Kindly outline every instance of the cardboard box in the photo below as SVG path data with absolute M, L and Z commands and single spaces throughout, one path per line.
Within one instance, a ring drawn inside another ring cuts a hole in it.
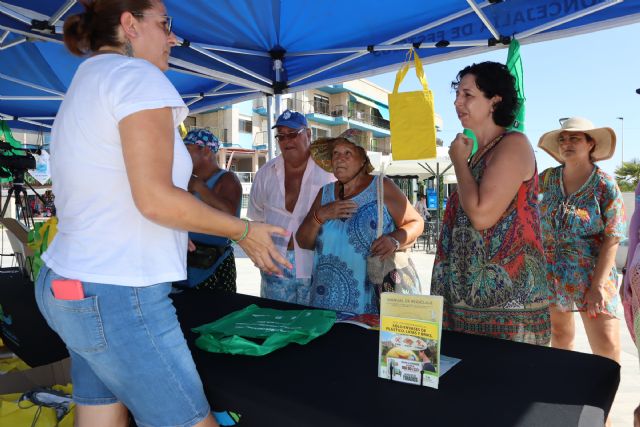
M 11 372 L 0 376 L 0 394 L 17 393 L 22 393 L 40 387 L 50 386 L 58 384 L 65 385 L 71 382 L 70 367 L 70 359 L 67 358 L 57 362 L 23 371 Z
M 33 251 L 28 246 L 28 229 L 20 222 L 13 218 L 0 218 L 0 222 L 7 230 L 7 234 L 14 253 L 21 253 L 24 257 L 33 255 Z

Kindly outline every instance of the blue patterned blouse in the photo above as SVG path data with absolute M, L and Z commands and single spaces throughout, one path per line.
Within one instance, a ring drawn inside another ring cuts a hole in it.
M 377 313 L 377 308 L 373 300 L 374 296 L 373 289 L 366 279 L 366 261 L 371 245 L 376 238 L 377 218 L 376 183 L 379 178 L 377 175 L 365 189 L 351 199 L 358 204 L 358 209 L 352 217 L 346 220 L 336 219 L 325 222 L 317 236 L 314 260 L 314 268 L 312 276 L 311 305 L 317 307 L 357 313 Z M 335 182 L 323 186 L 321 205 L 335 201 Z M 391 233 L 396 227 L 386 205 L 383 210 L 384 221 L 383 234 Z

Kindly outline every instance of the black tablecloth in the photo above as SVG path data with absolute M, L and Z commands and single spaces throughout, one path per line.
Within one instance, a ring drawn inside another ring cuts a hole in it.
M 304 346 L 292 345 L 263 357 L 221 355 L 204 352 L 194 346 L 196 336 L 190 328 L 209 322 L 253 303 L 263 307 L 284 308 L 300 308 L 292 305 L 248 296 L 204 291 L 191 291 L 173 297 L 177 311 L 213 409 L 235 411 L 242 415 L 240 426 L 389 426 L 393 425 L 430 426 L 602 426 L 604 416 L 610 409 L 619 383 L 620 366 L 611 360 L 596 356 L 483 337 L 443 331 L 442 354 L 463 360 L 440 379 L 439 390 L 397 383 L 377 378 L 378 333 L 348 324 L 337 324 L 325 335 Z

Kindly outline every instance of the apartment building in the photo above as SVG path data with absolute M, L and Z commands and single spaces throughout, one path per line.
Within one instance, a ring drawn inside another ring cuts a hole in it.
M 312 139 L 338 135 L 348 128 L 355 128 L 363 131 L 362 137 L 372 163 L 376 164 L 382 157 L 391 154 L 389 114 L 387 97 L 388 91 L 366 80 L 362 79 L 283 95 L 281 108 L 300 112 L 306 115 L 312 134 Z M 185 123 L 188 127 L 207 127 L 221 140 L 218 163 L 237 173 L 243 185 L 243 207 L 245 207 L 254 173 L 267 161 L 268 155 L 267 100 L 263 97 L 250 101 L 246 101 L 190 116 Z M 442 127 L 441 118 L 436 116 L 437 127 Z

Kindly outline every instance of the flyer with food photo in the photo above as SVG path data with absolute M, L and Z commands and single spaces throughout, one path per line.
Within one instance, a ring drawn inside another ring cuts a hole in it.
M 442 296 L 415 295 L 407 295 L 392 293 L 383 293 L 381 299 L 380 325 L 379 362 L 379 377 L 406 383 L 438 388 L 439 378 L 441 370 L 440 345 L 443 305 Z

